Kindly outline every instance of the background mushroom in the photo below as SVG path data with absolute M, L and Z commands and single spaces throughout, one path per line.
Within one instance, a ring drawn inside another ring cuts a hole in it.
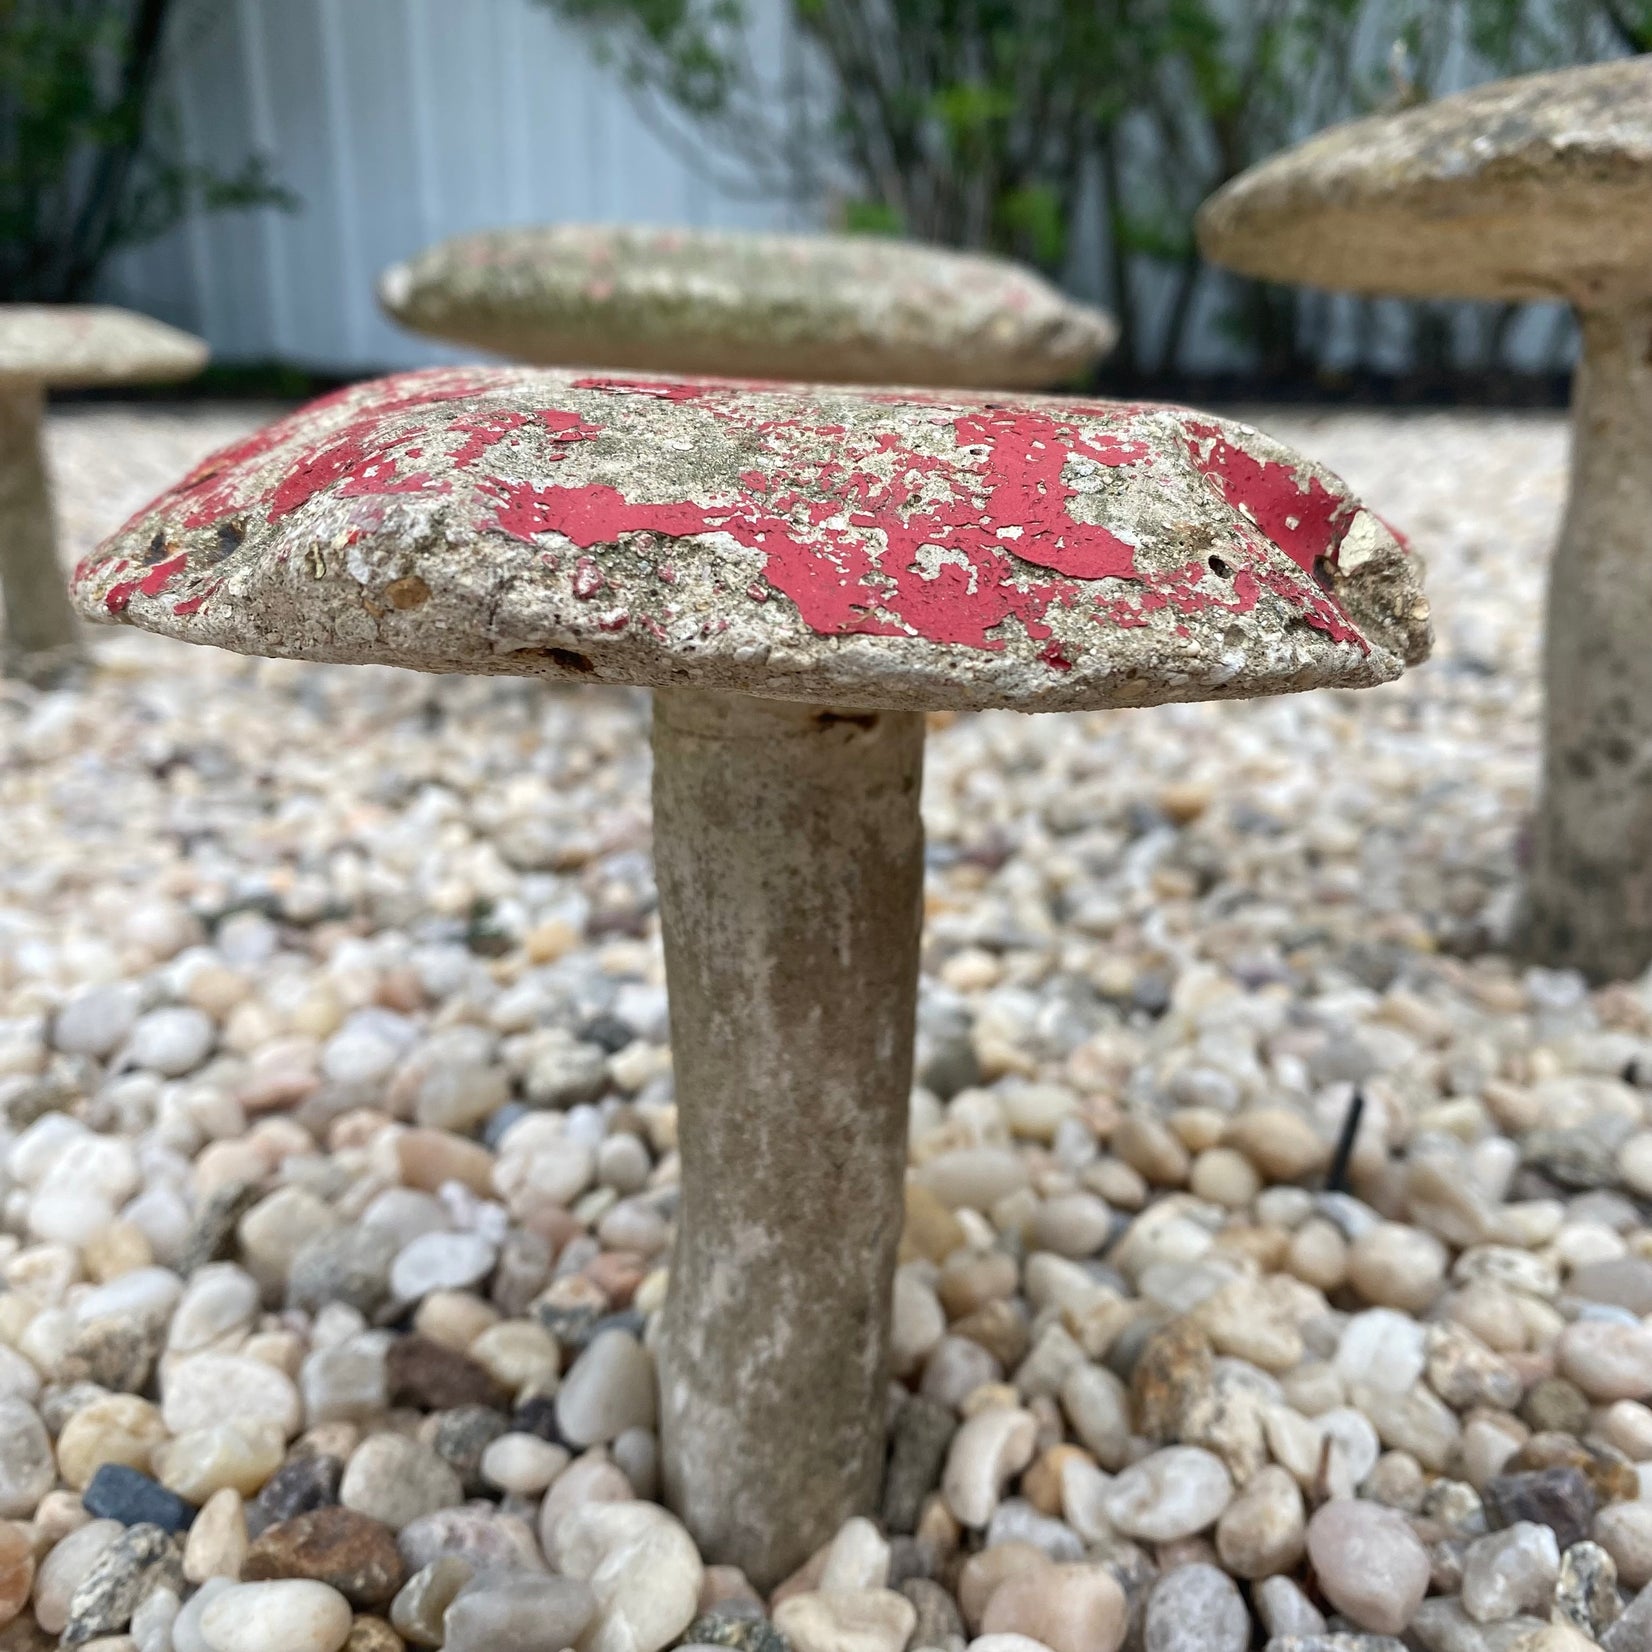
M 414 330 L 530 363 L 773 379 L 1015 388 L 1058 384 L 1080 377 L 1113 345 L 1117 330 L 1106 313 L 1073 302 L 1035 274 L 1010 260 L 870 236 L 769 234 L 608 226 L 563 225 L 498 231 L 450 239 L 383 274 L 379 291 L 385 310 Z
M 664 1487 L 705 1553 L 771 1586 L 875 1497 L 881 1474 L 890 1288 L 900 1227 L 923 872 L 919 800 L 925 711 L 942 707 L 1064 710 L 1388 682 L 1426 651 L 1429 626 L 1413 562 L 1335 478 L 1253 430 L 1181 409 L 492 370 L 427 371 L 360 386 L 312 405 L 209 460 L 120 531 L 76 572 L 82 612 L 244 652 L 655 688 L 655 853 L 672 1013 L 683 1188 L 660 1368 Z
M 4 669 L 8 675 L 48 682 L 78 657 L 78 632 L 55 550 L 55 529 L 41 442 L 41 425 L 46 389 L 180 379 L 197 373 L 208 358 L 205 344 L 189 335 L 139 314 L 108 307 L 0 305 L 0 597 L 4 606 Z
M 1575 379 L 1572 493 L 1550 582 L 1545 651 L 1547 697 L 1542 791 L 1527 898 L 1527 946 L 1540 959 L 1608 978 L 1637 974 L 1652 957 L 1652 495 L 1652 57 L 1491 84 L 1414 109 L 1336 127 L 1240 176 L 1205 204 L 1198 225 L 1205 255 L 1249 275 L 1353 292 L 1514 300 L 1565 298 L 1582 326 L 1582 359 Z

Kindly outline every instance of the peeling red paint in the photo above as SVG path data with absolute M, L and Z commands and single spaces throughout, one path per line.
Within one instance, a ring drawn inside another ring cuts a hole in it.
M 1277 461 L 1264 461 L 1229 441 L 1215 423 L 1186 420 L 1188 450 L 1196 466 L 1217 484 L 1227 502 L 1244 511 L 1268 538 L 1311 575 L 1318 560 L 1333 555 L 1356 508 L 1351 501 L 1331 494 L 1315 476 L 1302 477 L 1292 465 Z
M 164 591 L 173 578 L 185 568 L 188 560 L 187 555 L 180 553 L 152 567 L 138 583 L 138 588 L 145 596 L 155 596 Z
M 142 584 L 142 579 L 130 579 L 115 583 L 108 590 L 104 599 L 107 610 L 112 614 L 124 613 L 129 606 L 132 598 L 139 590 Z
M 1074 644 L 1056 645 L 1049 620 L 1058 608 L 1080 611 L 1097 626 L 1138 627 L 1166 608 L 1182 618 L 1213 610 L 1247 614 L 1269 593 L 1336 640 L 1366 646 L 1335 602 L 1311 580 L 1331 562 L 1355 507 L 1307 471 L 1248 452 L 1217 422 L 1154 407 L 961 400 L 943 393 L 873 392 L 867 400 L 931 408 L 954 445 L 939 452 L 911 446 L 898 433 L 809 418 L 807 407 L 765 385 L 750 397 L 738 383 L 585 377 L 573 388 L 698 406 L 752 455 L 729 493 L 691 500 L 636 502 L 604 481 L 558 485 L 540 478 L 581 444 L 603 444 L 605 425 L 562 407 L 454 406 L 522 382 L 512 370 L 440 369 L 400 376 L 325 398 L 207 461 L 129 527 L 163 512 L 192 530 L 252 512 L 275 524 L 323 494 L 352 499 L 459 493 L 483 503 L 474 527 L 529 541 L 551 532 L 586 552 L 642 535 L 645 555 L 661 540 L 721 534 L 763 559 L 746 595 L 760 602 L 782 594 L 816 633 L 905 636 L 990 650 L 1004 648 L 1009 621 L 1037 642 L 1051 670 L 1071 670 Z M 1134 471 L 1129 487 L 1154 486 L 1157 449 L 1131 432 L 1131 420 L 1173 416 L 1190 459 L 1238 516 L 1218 555 L 1166 568 L 1143 566 L 1130 533 L 1074 515 L 1087 471 Z M 158 595 L 188 564 L 181 554 L 107 591 L 110 612 L 122 612 L 135 594 Z M 572 572 L 573 595 L 589 600 L 612 584 L 596 557 L 584 554 Z M 252 498 L 242 494 L 246 476 L 273 452 L 293 455 Z M 382 527 L 383 508 L 344 535 L 345 546 Z M 663 561 L 652 570 L 664 585 L 676 583 L 676 567 Z M 1303 580 L 1278 561 L 1274 545 L 1311 578 Z M 505 456 L 523 451 L 530 481 Z M 77 581 L 99 571 L 95 558 L 77 570 Z M 204 591 L 172 611 L 195 612 Z M 555 571 L 559 559 L 546 550 L 540 565 Z M 448 473 L 469 473 L 461 488 Z

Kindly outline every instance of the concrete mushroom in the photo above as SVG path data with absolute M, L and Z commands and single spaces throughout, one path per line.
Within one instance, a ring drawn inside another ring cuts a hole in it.
M 1572 493 L 1550 579 L 1545 650 L 1547 699 L 1542 794 L 1527 895 L 1526 943 L 1534 956 L 1603 977 L 1636 975 L 1652 958 L 1652 555 L 1652 56 L 1491 84 L 1395 115 L 1372 117 L 1330 130 L 1240 176 L 1206 203 L 1199 218 L 1200 243 L 1209 258 L 1254 276 L 1364 293 L 1516 300 L 1564 298 L 1579 315 L 1583 350 L 1574 385 Z
M 0 597 L 4 606 L 4 652 L 6 673 L 38 681 L 52 680 L 79 656 L 78 632 L 55 551 L 55 530 L 40 437 L 46 389 L 170 380 L 194 375 L 208 359 L 205 345 L 189 335 L 139 314 L 108 307 L 0 305 Z
M 1429 623 L 1413 560 L 1334 477 L 1252 429 L 1178 408 L 610 377 L 503 368 L 429 371 L 366 384 L 311 405 L 208 461 L 115 534 L 75 575 L 81 612 L 243 652 L 654 688 L 655 856 L 672 1016 L 683 1191 L 660 1362 L 664 1487 L 705 1553 L 770 1586 L 873 1499 L 881 1476 L 890 1289 L 901 1219 L 923 874 L 919 797 L 926 710 L 969 706 L 1055 711 L 1385 683 L 1426 652 Z
M 835 382 L 1027 388 L 1070 382 L 1090 368 L 1113 344 L 1117 331 L 1106 313 L 1071 301 L 1035 274 L 1010 260 L 880 237 L 841 235 L 789 235 L 605 226 L 560 225 L 497 231 L 447 240 L 383 274 L 378 291 L 387 313 L 414 330 L 533 364 Z

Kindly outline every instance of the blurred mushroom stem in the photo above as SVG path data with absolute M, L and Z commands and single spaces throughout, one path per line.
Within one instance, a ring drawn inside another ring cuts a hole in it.
M 0 598 L 4 611 L 4 635 L 0 650 L 0 667 L 6 675 L 45 685 L 63 676 L 83 658 L 80 631 L 67 594 L 67 574 L 56 558 L 54 521 L 42 449 L 43 390 L 33 383 L 0 384 Z
M 1581 312 L 1583 350 L 1574 385 L 1571 493 L 1550 579 L 1545 642 L 1546 711 L 1542 789 L 1528 889 L 1525 943 L 1530 955 L 1548 964 L 1577 967 L 1596 980 L 1633 977 L 1652 961 L 1652 301 Z
M 922 911 L 923 847 L 919 806 L 925 722 L 919 712 L 850 710 L 698 691 L 659 691 L 653 712 L 655 856 L 669 988 L 683 1192 L 661 1352 L 662 1455 L 666 1494 L 710 1561 L 739 1565 L 763 1591 L 791 1573 L 851 1515 L 874 1508 L 883 1468 L 890 1296 L 900 1230 Z

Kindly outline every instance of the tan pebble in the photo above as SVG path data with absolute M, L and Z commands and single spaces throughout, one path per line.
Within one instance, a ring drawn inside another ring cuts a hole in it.
M 1251 1161 L 1234 1148 L 1212 1146 L 1199 1153 L 1191 1168 L 1189 1182 L 1191 1190 L 1200 1197 L 1230 1209 L 1242 1209 L 1248 1206 L 1261 1190 L 1261 1178 Z
M 1652 1581 L 1652 1504 L 1636 1501 L 1612 1504 L 1600 1510 L 1594 1520 L 1593 1537 L 1615 1562 L 1620 1582 L 1632 1590 L 1640 1590 Z
M 183 995 L 185 1001 L 221 1021 L 252 992 L 252 983 L 246 975 L 225 965 L 207 964 L 191 974 Z
M 1166 1122 L 1189 1152 L 1196 1155 L 1215 1147 L 1222 1139 L 1228 1123 L 1228 1116 L 1217 1109 L 1192 1105 L 1177 1107 Z
M 183 1552 L 183 1574 L 190 1583 L 200 1584 L 213 1577 L 239 1579 L 249 1545 L 243 1498 L 235 1489 L 226 1487 L 208 1498 L 190 1528 Z
M 1266 1273 L 1277 1273 L 1282 1265 L 1291 1237 L 1288 1229 L 1236 1219 L 1227 1223 L 1217 1236 L 1210 1252 L 1211 1256 L 1236 1256 Z
M 269 1174 L 270 1168 L 263 1154 L 248 1142 L 237 1140 L 210 1141 L 193 1163 L 192 1178 L 197 1196 L 203 1199 L 223 1188 L 239 1183 L 258 1183 Z
M 1348 1261 L 1348 1282 L 1370 1303 L 1418 1315 L 1430 1308 L 1442 1289 L 1450 1254 L 1437 1238 L 1421 1229 L 1394 1222 L 1382 1222 L 1366 1230 L 1350 1246 Z
M 152 1248 L 144 1232 L 130 1221 L 116 1220 L 92 1236 L 82 1248 L 82 1259 L 89 1277 L 100 1284 L 140 1268 L 150 1266 L 154 1260 Z
M 1018 1282 L 1018 1271 L 1014 1258 L 1005 1252 L 995 1250 L 983 1254 L 973 1253 L 955 1255 L 942 1267 L 936 1286 L 937 1294 L 950 1319 L 958 1319 L 992 1302 L 1012 1297 Z
M 1518 1301 L 1512 1292 L 1490 1281 L 1473 1283 L 1452 1294 L 1445 1304 L 1445 1315 L 1471 1332 L 1495 1352 L 1509 1353 L 1523 1350 L 1527 1345 L 1527 1328 Z
M 524 948 L 530 961 L 536 965 L 554 962 L 580 945 L 581 937 L 571 925 L 560 919 L 553 919 L 540 924 L 529 930 L 523 938 Z
M 397 1161 L 404 1185 L 435 1193 L 445 1182 L 456 1181 L 483 1196 L 492 1196 L 494 1155 L 483 1146 L 448 1132 L 434 1129 L 416 1128 L 402 1132 L 395 1145 Z
M 1057 1444 L 1045 1450 L 1023 1475 L 1019 1487 L 1020 1494 L 1046 1516 L 1061 1517 L 1063 1505 L 1064 1475 L 1068 1462 L 1074 1460 L 1094 1464 L 1094 1459 L 1080 1447 L 1069 1444 Z
M 1111 1151 L 1136 1170 L 1151 1184 L 1164 1187 L 1177 1187 L 1185 1184 L 1190 1168 L 1190 1160 L 1186 1149 L 1169 1128 L 1157 1118 L 1133 1114 L 1122 1119 L 1107 1143 Z
M 1601 1429 L 1606 1439 L 1634 1462 L 1652 1461 L 1652 1408 L 1634 1400 L 1622 1400 L 1610 1403 L 1601 1419 Z
M 248 1419 L 184 1432 L 154 1450 L 151 1469 L 162 1484 L 191 1502 L 200 1505 L 224 1489 L 232 1489 L 244 1496 L 254 1496 L 282 1463 L 286 1435 L 281 1423 Z
M 465 1352 L 480 1335 L 498 1324 L 501 1316 L 494 1306 L 468 1291 L 437 1290 L 424 1297 L 414 1317 L 414 1328 L 421 1334 L 459 1352 Z
M 252 1334 L 241 1346 L 240 1353 L 247 1358 L 269 1366 L 291 1378 L 296 1378 L 302 1366 L 306 1351 L 304 1341 L 293 1331 L 273 1330 Z
M 1174 782 L 1162 788 L 1156 796 L 1157 807 L 1176 825 L 1186 825 L 1196 820 L 1208 809 L 1215 795 L 1213 788 L 1206 783 L 1190 782 Z
M 1005 1300 L 995 1300 L 956 1320 L 951 1327 L 952 1334 L 968 1338 L 983 1347 L 1005 1368 L 1017 1367 L 1028 1350 L 1030 1335 L 1024 1308 Z
M 1058 1652 L 1116 1652 L 1123 1642 L 1129 1620 L 1125 1593 L 1109 1571 L 1100 1564 L 1051 1565 L 1044 1572 L 1009 1577 L 992 1593 L 981 1616 L 980 1628 L 983 1634 L 1021 1634 Z
M 1348 1246 L 1340 1232 L 1328 1221 L 1315 1217 L 1305 1222 L 1292 1237 L 1284 1258 L 1284 1268 L 1295 1277 L 1327 1293 L 1337 1289 L 1347 1280 Z
M 71 1532 L 89 1523 L 92 1517 L 85 1509 L 77 1492 L 59 1489 L 47 1493 L 37 1505 L 31 1523 L 38 1552 L 46 1552 Z
M 900 1260 L 904 1262 L 921 1258 L 940 1264 L 966 1243 L 966 1234 L 957 1217 L 930 1191 L 919 1183 L 908 1181 L 904 1189 L 905 1215 L 900 1244 Z
M 1329 1159 L 1329 1147 L 1305 1116 L 1291 1108 L 1267 1106 L 1243 1111 L 1232 1120 L 1226 1132 L 1226 1143 L 1242 1152 L 1270 1182 L 1300 1182 L 1321 1170 Z
M 530 1389 L 547 1394 L 554 1388 L 561 1364 L 561 1353 L 556 1339 L 537 1322 L 529 1320 L 507 1320 L 486 1327 L 465 1351 L 503 1385 L 516 1393 Z
M 1010 1578 L 1024 1574 L 1043 1574 L 1052 1569 L 1053 1563 L 1043 1551 L 1024 1541 L 1010 1539 L 978 1552 L 965 1561 L 958 1575 L 957 1600 L 965 1622 L 972 1632 L 978 1631 L 986 1608 L 993 1594 Z
M 851 1647 L 857 1652 L 902 1652 L 916 1625 L 917 1610 L 907 1598 L 891 1590 L 879 1588 L 836 1594 L 809 1592 L 785 1600 L 773 1614 L 774 1626 L 791 1641 L 797 1652 L 843 1652 Z
M 350 1633 L 340 1652 L 403 1652 L 406 1644 L 401 1637 L 387 1621 L 376 1616 L 360 1615 L 353 1620 Z
M 77 1490 L 85 1487 L 102 1464 L 111 1463 L 148 1473 L 154 1448 L 166 1439 L 167 1431 L 158 1408 L 137 1396 L 117 1394 L 92 1401 L 73 1414 L 61 1430 L 57 1445 L 58 1468 L 63 1481 Z
M 1150 1194 L 1147 1184 L 1139 1171 L 1120 1160 L 1105 1158 L 1085 1167 L 1080 1177 L 1083 1184 L 1116 1208 L 1133 1211 L 1141 1209 Z
M 1223 1513 L 1216 1526 L 1216 1548 L 1222 1566 L 1232 1575 L 1252 1580 L 1291 1571 L 1304 1553 L 1306 1511 L 1297 1481 L 1286 1468 L 1273 1464 L 1257 1472 Z

